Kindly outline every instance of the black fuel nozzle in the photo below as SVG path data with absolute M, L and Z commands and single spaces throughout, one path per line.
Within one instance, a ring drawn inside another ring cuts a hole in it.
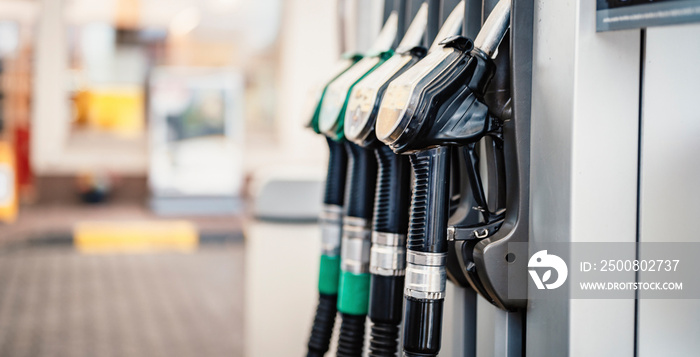
M 406 356 L 436 356 L 440 349 L 442 317 L 446 280 L 447 241 L 445 237 L 449 212 L 449 187 L 448 178 L 450 174 L 450 147 L 441 146 L 418 152 L 410 156 L 414 177 L 413 191 L 410 209 L 407 248 L 407 260 L 404 296 L 405 305 L 404 340 L 404 352 Z
M 405 289 L 404 356 L 436 356 L 440 349 L 442 314 L 446 280 L 447 232 L 449 209 L 450 146 L 473 146 L 486 135 L 497 135 L 501 128 L 500 120 L 490 114 L 483 97 L 495 70 L 492 58 L 509 25 L 511 0 L 501 0 L 491 14 L 477 38 L 477 46 L 469 39 L 459 36 L 447 38 L 421 61 L 390 84 L 380 107 L 376 129 L 377 137 L 398 154 L 411 154 L 414 181 L 409 222 Z
M 406 237 L 408 225 L 408 211 L 410 196 L 410 168 L 407 156 L 393 154 L 390 148 L 383 146 L 375 150 L 378 164 L 378 171 L 373 223 L 372 244 L 370 255 L 370 295 L 368 315 L 372 323 L 370 345 L 370 356 L 374 357 L 395 356 L 398 348 L 398 336 L 401 322 L 406 259 Z
M 416 78 L 406 78 L 406 82 L 392 82 L 385 98 L 386 106 L 380 109 L 376 135 L 397 153 L 408 153 L 422 150 L 431 146 L 446 145 L 463 146 L 477 141 L 488 133 L 496 131 L 500 125 L 499 120 L 489 114 L 489 108 L 483 101 L 483 94 L 491 79 L 495 70 L 495 64 L 484 52 L 473 46 L 473 42 L 465 37 L 456 36 L 443 40 L 438 51 L 430 54 L 423 60 L 435 61 L 429 75 Z M 391 105 L 404 103 L 404 107 L 398 108 Z
M 408 209 L 410 198 L 410 165 L 406 156 L 396 154 L 377 139 L 374 130 L 379 104 L 388 85 L 392 80 L 412 66 L 424 56 L 427 50 L 420 46 L 427 23 L 428 6 L 424 3 L 417 12 L 396 50 L 396 54 L 356 84 L 351 93 L 347 108 L 344 126 L 345 138 L 351 142 L 352 151 L 357 151 L 357 155 L 372 156 L 377 163 L 376 193 L 371 202 L 374 207 L 372 220 L 371 247 L 369 251 L 369 297 L 367 314 L 371 323 L 369 355 L 373 357 L 395 356 L 398 349 L 399 332 L 402 315 Z M 350 348 L 339 349 L 343 346 L 354 347 L 354 353 L 361 351 L 360 338 L 352 340 L 351 336 L 363 336 L 364 323 L 350 319 L 344 314 L 338 353 L 350 354 Z M 356 282 L 363 281 L 364 276 L 344 274 L 343 276 L 352 277 Z

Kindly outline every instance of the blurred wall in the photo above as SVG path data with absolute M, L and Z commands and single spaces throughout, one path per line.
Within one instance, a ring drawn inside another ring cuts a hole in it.
M 327 151 L 323 137 L 315 134 L 305 126 L 308 120 L 304 111 L 311 89 L 327 79 L 339 57 L 341 32 L 338 14 L 342 7 L 350 18 L 349 24 L 353 23 L 353 14 L 381 5 L 381 2 L 366 0 L 337 1 L 319 0 L 242 0 L 221 2 L 230 4 L 231 16 L 224 16 L 220 11 L 210 22 L 214 0 L 198 2 L 179 0 L 170 3 L 166 0 L 141 0 L 140 26 L 162 27 L 181 11 L 196 7 L 200 10 L 201 24 L 190 33 L 188 40 L 203 44 L 224 39 L 232 44 L 231 65 L 247 69 L 255 68 L 256 73 L 268 73 L 274 83 L 274 89 L 269 95 L 246 97 L 246 107 L 256 106 L 275 113 L 272 125 L 250 125 L 247 130 L 245 172 L 286 167 L 294 171 L 318 171 L 323 175 Z M 80 143 L 70 131 L 70 104 L 68 93 L 71 77 L 68 71 L 70 54 L 67 47 L 68 25 L 110 21 L 115 6 L 113 0 L 96 1 L 100 6 L 86 0 L 39 0 L 40 10 L 37 17 L 34 70 L 36 78 L 34 87 L 32 161 L 37 175 L 71 175 L 86 169 L 104 169 L 124 175 L 144 175 L 148 162 L 145 139 L 110 144 L 104 141 Z M 374 37 L 363 33 L 379 31 L 379 21 L 373 21 L 359 29 L 347 26 L 348 51 L 361 47 L 358 39 Z M 258 83 L 261 78 L 247 77 L 248 85 Z M 156 9 L 164 9 L 158 17 Z
M 96 24 L 115 25 L 120 28 L 168 31 L 167 52 L 164 62 L 153 63 L 157 65 L 220 66 L 236 68 L 253 73 L 249 79 L 258 80 L 254 73 L 262 72 L 254 66 L 274 68 L 274 58 L 283 2 L 279 0 L 143 0 L 136 1 L 102 0 L 39 0 L 34 40 L 35 56 L 33 68 L 35 75 L 32 112 L 32 163 L 37 175 L 70 175 L 87 170 L 107 171 L 130 176 L 141 176 L 146 173 L 149 162 L 145 135 L 128 139 L 76 132 L 71 129 L 71 110 L 70 91 L 75 89 L 76 73 L 69 46 L 72 30 Z M 176 20 L 185 13 L 191 14 L 196 22 L 187 33 L 174 33 Z M 268 104 L 257 100 L 246 102 L 246 106 L 264 106 Z M 130 14 L 126 26 L 120 14 Z M 249 151 L 254 158 L 255 141 Z M 269 126 L 267 136 L 275 130 Z
M 308 121 L 303 112 L 312 88 L 327 77 L 340 55 L 339 41 L 340 37 L 336 1 L 320 0 L 287 0 L 284 4 L 279 50 L 279 62 L 277 82 L 277 97 L 275 129 L 276 140 L 278 144 L 274 161 L 279 164 L 322 166 L 325 162 L 327 151 L 324 139 L 305 126 Z
M 62 0 L 42 0 L 37 22 L 37 32 L 35 38 L 34 78 L 32 108 L 32 126 L 31 159 L 35 173 L 40 174 L 49 171 L 61 161 L 61 154 L 68 135 L 68 129 L 69 113 L 67 92 L 68 78 L 68 55 L 65 36 L 66 30 L 63 15 Z

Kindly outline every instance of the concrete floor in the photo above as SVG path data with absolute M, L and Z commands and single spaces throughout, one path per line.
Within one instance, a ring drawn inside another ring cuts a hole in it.
M 0 249 L 0 357 L 20 357 L 169 356 L 243 356 L 243 243 L 203 245 L 197 252 L 189 254 L 166 253 L 142 254 L 85 255 L 68 246 L 56 245 L 23 245 Z

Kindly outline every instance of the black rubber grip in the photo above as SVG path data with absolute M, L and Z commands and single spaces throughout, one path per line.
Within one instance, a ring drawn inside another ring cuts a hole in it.
M 319 302 L 313 324 L 310 338 L 307 346 L 308 348 L 307 357 L 323 357 L 329 348 L 337 313 L 337 295 L 320 294 Z
M 365 325 L 366 315 L 341 314 L 342 319 L 338 344 L 337 357 L 361 357 L 362 355 L 364 345 Z
M 348 160 L 347 191 L 345 201 L 345 208 L 347 216 L 363 218 L 369 221 L 372 219 L 377 175 L 377 162 L 373 150 L 363 148 L 352 142 L 346 142 L 346 147 L 348 154 Z
M 441 333 L 443 309 L 444 299 L 432 300 L 415 299 L 410 297 L 406 297 L 405 302 L 405 320 L 404 338 L 403 343 L 405 356 L 437 356 L 441 346 Z
M 408 226 L 408 209 L 410 201 L 410 168 L 408 156 L 402 155 L 397 155 L 387 146 L 383 146 L 375 150 L 378 168 L 374 213 L 373 230 L 380 232 L 406 234 Z
M 370 345 L 370 356 L 395 356 L 398 346 L 398 334 L 403 312 L 402 306 L 403 302 L 404 276 L 392 276 L 372 275 L 371 279 L 370 288 L 369 317 L 372 322 Z
M 395 357 L 397 352 L 399 328 L 398 324 L 374 322 L 371 329 L 371 333 L 369 351 L 369 356 L 374 357 Z
M 326 138 L 329 146 L 329 157 L 328 170 L 326 182 L 324 201 L 325 204 L 342 206 L 344 201 L 347 166 L 347 154 L 344 145 L 329 138 Z
M 450 147 L 438 147 L 410 155 L 414 176 L 414 182 L 410 213 L 407 246 L 408 250 L 431 253 L 442 253 L 447 251 L 447 245 L 446 236 L 449 211 L 449 186 L 448 181 L 450 166 Z

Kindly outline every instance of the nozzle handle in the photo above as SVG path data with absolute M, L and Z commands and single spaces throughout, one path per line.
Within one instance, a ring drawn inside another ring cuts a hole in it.
M 426 253 L 443 253 L 447 251 L 446 234 L 449 215 L 449 188 L 448 181 L 450 165 L 450 147 L 443 146 L 415 153 L 410 155 L 414 176 L 414 181 L 409 221 L 407 248 L 414 251 Z
M 373 229 L 373 242 L 370 266 L 371 277 L 368 315 L 372 323 L 369 350 L 369 357 L 395 356 L 398 349 L 399 326 L 402 319 L 406 243 L 405 236 L 408 224 L 408 208 L 410 197 L 410 165 L 407 156 L 395 154 L 388 146 L 381 146 L 375 150 L 378 165 L 377 186 L 376 190 Z
M 440 349 L 442 317 L 446 278 L 445 262 L 447 249 L 447 226 L 449 211 L 450 147 L 441 146 L 416 153 L 411 155 L 414 179 L 407 246 L 407 263 L 404 295 L 405 307 L 404 330 L 404 356 L 437 356 Z
M 372 149 L 365 149 L 354 143 L 350 142 L 345 142 L 346 147 L 349 159 L 348 163 L 347 188 L 346 198 L 345 202 L 346 216 L 361 218 L 367 220 L 368 222 L 372 220 L 377 172 L 377 162 Z
M 345 189 L 347 165 L 347 154 L 342 143 L 334 141 L 326 136 L 326 138 L 329 148 L 329 159 L 327 177 L 325 187 L 324 204 L 329 205 L 343 206 L 345 194 Z
M 408 157 L 404 155 L 397 155 L 387 146 L 381 146 L 375 150 L 378 167 L 373 226 L 374 231 L 387 233 L 406 234 L 408 226 L 408 209 L 410 201 L 410 163 Z

